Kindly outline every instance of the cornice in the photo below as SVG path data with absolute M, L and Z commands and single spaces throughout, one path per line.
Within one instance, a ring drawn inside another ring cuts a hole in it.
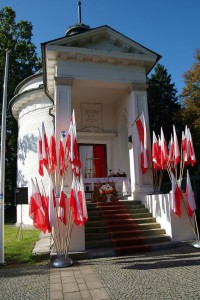
M 57 85 L 63 85 L 72 86 L 74 81 L 74 78 L 72 77 L 54 77 L 55 83 Z

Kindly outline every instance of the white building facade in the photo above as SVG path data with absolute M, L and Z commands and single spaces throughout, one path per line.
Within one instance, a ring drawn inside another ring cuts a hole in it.
M 151 180 L 149 173 L 142 174 L 140 168 L 140 143 L 134 122 L 143 111 L 146 121 L 148 135 L 149 135 L 149 122 L 146 86 L 146 78 L 148 74 L 160 58 L 158 54 L 144 47 L 106 25 L 98 28 L 84 30 L 79 32 L 68 32 L 64 37 L 51 41 L 42 44 L 42 70 L 20 83 L 16 90 L 15 96 L 12 100 L 12 114 L 18 121 L 19 132 L 18 141 L 18 160 L 17 187 L 28 187 L 29 197 L 31 192 L 31 179 L 36 177 L 40 180 L 38 172 L 38 159 L 37 146 L 38 128 L 42 128 L 40 123 L 44 122 L 47 134 L 50 138 L 52 123 L 55 122 L 56 140 L 60 139 L 61 130 L 68 130 L 73 108 L 75 110 L 78 144 L 87 147 L 102 146 L 105 152 L 100 165 L 104 165 L 101 177 L 107 177 L 110 172 L 116 173 L 119 169 L 126 173 L 131 183 L 131 199 L 144 200 L 145 195 L 153 191 Z M 33 224 L 28 215 L 28 205 L 23 205 L 22 216 L 24 224 Z M 71 181 L 70 174 L 65 183 L 66 194 L 68 194 Z M 46 190 L 48 190 L 48 173 L 42 179 Z M 18 207 L 17 223 L 20 223 L 21 211 Z M 148 136 L 148 149 L 150 154 L 150 137 Z

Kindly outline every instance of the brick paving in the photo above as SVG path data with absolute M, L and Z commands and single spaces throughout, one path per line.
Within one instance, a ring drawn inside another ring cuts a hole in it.
M 75 262 L 73 266 L 66 268 L 50 268 L 48 263 L 25 267 L 9 268 L 0 268 L 0 299 L 5 300 L 9 299 L 18 300 L 82 300 L 86 299 L 91 300 L 191 300 L 200 300 L 200 249 L 193 248 L 191 245 L 185 244 L 183 246 L 175 248 L 151 252 L 139 255 L 82 260 Z

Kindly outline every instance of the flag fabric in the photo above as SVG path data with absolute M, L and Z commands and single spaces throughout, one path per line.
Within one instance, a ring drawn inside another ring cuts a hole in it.
M 37 187 L 34 183 L 33 179 L 31 179 L 32 187 L 32 191 L 30 199 L 29 208 L 29 215 L 30 217 L 33 221 L 33 226 L 37 228 L 45 233 L 47 229 L 45 214 L 42 203 L 41 196 L 40 192 Z
M 41 194 L 41 198 L 42 204 L 44 210 L 45 216 L 45 221 L 47 229 L 49 233 L 53 231 L 52 230 L 49 220 L 49 201 L 48 196 L 44 195 L 46 194 Z
M 61 131 L 61 136 L 59 144 L 59 170 L 60 176 L 63 176 L 67 168 L 65 154 L 64 139 L 64 137 Z
M 54 129 L 54 125 L 52 124 L 51 136 L 50 139 L 49 152 L 50 168 L 51 173 L 55 172 L 57 164 L 56 147 L 56 143 Z
M 162 127 L 161 128 L 161 132 L 160 145 L 161 149 L 160 152 L 161 150 L 160 160 L 161 168 L 162 170 L 166 168 L 166 164 L 168 156 L 168 150 L 167 148 L 165 139 Z
M 174 212 L 175 213 L 180 217 L 181 215 L 181 201 L 183 198 L 180 188 L 178 186 L 174 175 L 172 171 L 171 173 L 172 183 L 172 209 Z
M 81 163 L 78 150 L 78 147 L 76 133 L 76 129 L 75 116 L 74 109 L 73 111 L 70 124 L 68 133 L 67 138 L 66 146 L 68 151 L 68 157 L 72 167 L 72 171 L 76 176 L 80 176 L 80 170 L 82 166 Z
M 188 127 L 187 132 L 187 141 L 188 147 L 189 157 L 189 161 L 192 166 L 194 166 L 194 165 L 196 162 L 196 158 L 194 149 L 193 144 L 193 142 L 190 130 Z
M 184 166 L 186 166 L 188 163 L 188 156 L 186 146 L 186 136 L 184 131 L 182 131 L 182 137 L 181 144 L 182 160 Z
M 174 168 L 174 142 L 172 134 L 171 137 L 169 144 L 168 160 L 172 169 Z
M 81 224 L 79 225 L 83 225 L 87 222 L 88 216 L 87 207 L 85 195 L 85 191 L 84 187 L 83 178 L 81 174 L 80 179 L 80 185 L 78 193 L 78 196 L 81 207 L 82 213 L 82 218 L 83 220 Z
M 55 227 L 56 220 L 57 216 L 57 206 L 55 192 L 52 181 L 51 177 L 49 177 L 49 206 L 48 204 L 49 212 L 49 222 L 51 227 Z
M 39 131 L 37 144 L 38 158 L 38 171 L 40 175 L 40 176 L 44 176 L 43 163 L 42 147 L 42 140 L 40 132 L 40 131 L 38 128 Z
M 186 190 L 187 204 L 187 208 L 188 214 L 191 218 L 192 217 L 194 212 L 196 209 L 196 204 L 193 191 L 192 188 L 191 182 L 189 174 L 189 172 L 187 169 L 187 175 Z
M 49 169 L 49 149 L 48 142 L 45 129 L 44 123 L 42 121 L 42 152 L 43 160 L 43 164 L 48 171 Z
M 174 146 L 174 164 L 175 166 L 179 163 L 180 159 L 180 154 L 179 145 L 176 132 L 175 126 L 173 124 L 173 130 Z
M 135 121 L 139 137 L 140 141 L 141 154 L 140 161 L 142 173 L 145 174 L 146 172 L 149 168 L 149 156 L 147 146 L 147 135 L 146 124 L 144 116 L 144 113 L 142 112 L 138 119 Z
M 158 143 L 157 138 L 154 131 L 153 132 L 153 136 L 152 151 L 152 155 L 153 169 L 155 170 L 159 170 L 160 168 L 160 162 L 159 151 L 159 147 Z
M 63 179 L 62 181 L 60 193 L 59 204 L 59 217 L 62 222 L 66 225 L 67 223 L 67 199 L 64 192 L 63 187 Z
M 79 177 L 77 177 L 73 174 L 72 186 L 71 188 L 70 195 L 69 204 L 73 212 L 73 222 L 78 226 L 82 224 L 83 224 L 83 217 L 82 208 L 80 202 L 80 194 L 78 198 L 79 184 Z

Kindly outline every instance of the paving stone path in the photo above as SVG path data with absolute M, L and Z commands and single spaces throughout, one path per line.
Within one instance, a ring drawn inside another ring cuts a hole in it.
M 85 299 L 96 300 L 163 300 L 200 300 L 200 249 L 193 248 L 190 244 L 181 247 L 131 256 L 94 259 L 77 261 L 72 267 L 60 269 L 50 268 L 48 262 L 31 266 L 11 268 L 12 267 L 0 268 L 0 300 L 53 300 L 57 299 L 61 300 L 81 300 Z

